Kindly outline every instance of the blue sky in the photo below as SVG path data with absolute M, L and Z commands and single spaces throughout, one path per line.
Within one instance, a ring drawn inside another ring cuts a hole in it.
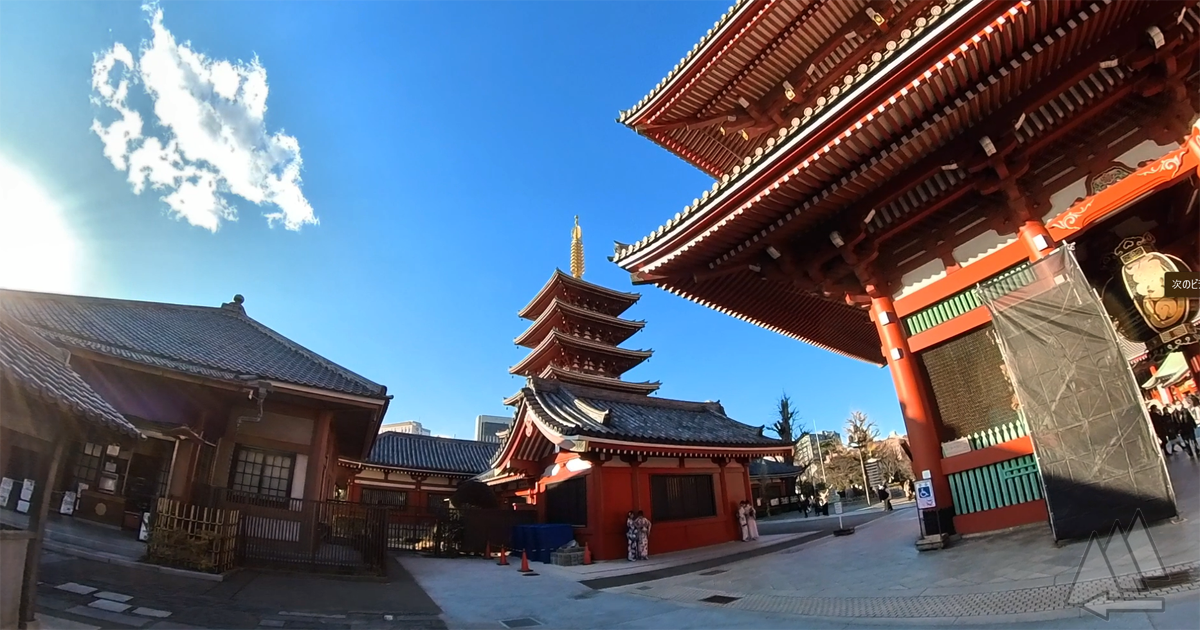
M 0 272 L 0 285 L 92 295 L 216 306 L 241 292 L 250 316 L 387 387 L 396 396 L 387 421 L 417 419 L 438 433 L 470 437 L 474 415 L 511 413 L 499 402 L 522 384 L 506 370 L 526 354 L 511 342 L 527 325 L 515 315 L 557 267 L 567 268 L 572 217 L 579 214 L 584 231 L 588 281 L 630 291 L 629 276 L 607 260 L 614 240 L 632 242 L 655 228 L 711 183 L 705 175 L 615 122 L 616 114 L 646 94 L 728 7 L 722 2 L 413 3 L 391 2 L 169 2 L 162 5 L 161 29 L 175 41 L 154 40 L 150 13 L 133 3 L 9 2 L 0 3 L 0 160 L 9 182 L 0 204 L 0 245 L 36 261 Z M 851 410 L 862 409 L 886 431 L 904 429 L 888 371 L 812 348 L 646 286 L 641 301 L 627 313 L 649 325 L 624 346 L 654 349 L 655 357 L 626 375 L 630 380 L 661 380 L 663 397 L 722 400 L 731 416 L 751 424 L 769 423 L 780 392 L 791 394 L 808 428 L 839 429 Z M 124 65 L 104 77 L 109 94 L 93 87 L 93 65 L 122 44 L 136 66 L 120 107 L 142 117 L 141 137 L 119 156 L 127 164 L 157 154 L 157 168 L 189 169 L 195 182 L 214 177 L 246 194 L 217 196 L 234 209 L 212 209 L 213 196 L 144 181 L 140 194 L 109 156 L 92 120 L 105 130 L 120 117 L 114 99 Z M 180 95 L 162 89 L 163 62 L 195 53 L 209 70 L 227 61 L 209 85 L 243 86 L 222 105 L 219 87 L 207 93 L 226 143 L 199 147 L 196 122 L 165 119 Z M 167 150 L 134 154 L 154 136 Z M 261 92 L 250 85 L 265 76 L 268 91 L 261 120 Z

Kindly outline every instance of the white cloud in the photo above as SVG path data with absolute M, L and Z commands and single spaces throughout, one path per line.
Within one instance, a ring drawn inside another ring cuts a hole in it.
M 268 91 L 266 70 L 256 57 L 250 63 L 211 59 L 192 49 L 190 42 L 179 43 L 163 23 L 162 9 L 154 5 L 144 7 L 150 15 L 151 39 L 141 43 L 138 59 L 121 43 L 96 56 L 93 64 L 92 101 L 115 112 L 117 117 L 106 126 L 94 119 L 91 129 L 102 140 L 104 154 L 119 171 L 126 171 L 134 194 L 140 194 L 148 187 L 164 194 L 161 198 L 174 213 L 195 225 L 215 232 L 223 221 L 237 220 L 237 211 L 228 198 L 234 195 L 265 209 L 264 216 L 272 226 L 278 222 L 291 231 L 318 221 L 300 186 L 302 162 L 298 140 L 282 132 L 268 133 L 264 120 Z M 153 119 L 162 136 L 146 133 L 141 114 L 127 102 L 131 84 L 140 84 L 152 103 Z M 113 73 L 122 66 L 120 79 L 113 85 Z

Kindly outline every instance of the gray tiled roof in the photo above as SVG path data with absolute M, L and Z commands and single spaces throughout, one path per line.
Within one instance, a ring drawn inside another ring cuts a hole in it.
M 375 398 L 384 398 L 387 389 L 324 358 L 277 333 L 247 316 L 238 304 L 223 308 L 0 290 L 0 307 L 56 344 L 95 352 L 139 363 L 221 380 L 266 379 Z
M 66 362 L 66 353 L 55 357 L 55 349 L 46 342 L 36 340 L 34 331 L 0 314 L 0 375 L 21 389 L 68 413 L 85 419 L 100 426 L 132 436 L 140 436 L 139 431 L 86 383 Z
M 524 401 L 531 406 L 537 418 L 563 434 L 652 444 L 727 447 L 766 447 L 787 446 L 782 441 L 764 436 L 761 428 L 743 424 L 728 417 L 719 403 L 698 403 L 601 390 L 541 379 L 531 378 L 522 392 Z
M 377 437 L 366 463 L 416 470 L 457 474 L 476 475 L 488 470 L 490 461 L 500 444 L 394 432 L 389 431 L 381 434 Z
M 805 468 L 804 466 L 789 465 L 785 463 L 769 460 L 757 460 L 750 462 L 749 473 L 752 478 L 764 476 L 764 468 L 766 477 L 783 477 L 799 475 Z

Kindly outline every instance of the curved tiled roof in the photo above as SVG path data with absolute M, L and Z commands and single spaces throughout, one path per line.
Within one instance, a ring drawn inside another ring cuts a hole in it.
M 0 308 L 54 342 L 135 362 L 221 380 L 267 379 L 332 391 L 383 399 L 386 388 L 312 352 L 247 316 L 239 304 L 218 308 L 4 290 L 0 290 Z
M 814 106 L 806 107 L 801 116 L 792 119 L 789 125 L 780 128 L 777 135 L 769 139 L 764 147 L 757 148 L 752 155 L 744 157 L 741 164 L 724 175 L 698 197 L 653 232 L 632 244 L 618 244 L 614 249 L 613 261 L 618 263 L 658 241 L 665 235 L 672 233 L 695 216 L 705 214 L 715 200 L 728 190 L 737 187 L 749 174 L 758 172 L 760 166 L 774 162 L 778 155 L 793 149 L 794 142 L 817 131 L 824 122 L 824 113 L 854 103 L 847 100 L 856 87 L 872 76 L 880 76 L 890 70 L 887 62 L 899 55 L 924 32 L 966 4 L 961 0 L 945 0 L 931 8 L 929 16 L 920 20 L 914 27 L 901 30 L 890 39 L 882 52 L 878 52 L 829 88 L 825 94 L 816 99 Z
M 620 393 L 533 378 L 522 391 L 524 401 L 529 404 L 538 419 L 562 435 L 637 442 L 658 445 L 686 445 L 722 447 L 787 447 L 786 443 L 763 435 L 761 428 L 743 424 L 728 417 L 719 403 L 700 403 Z
M 749 468 L 749 473 L 752 479 L 763 477 L 773 478 L 797 476 L 807 467 L 803 466 L 789 465 L 785 463 L 768 460 L 757 460 L 751 462 Z
M 394 432 L 385 432 L 378 436 L 365 463 L 413 470 L 468 475 L 477 475 L 489 469 L 490 461 L 500 444 Z
M 139 436 L 140 432 L 69 367 L 66 356 L 54 356 L 55 349 L 33 337 L 36 333 L 19 323 L 0 314 L 0 373 L 3 379 L 36 396 L 43 401 L 100 426 L 131 436 Z
M 623 123 L 633 116 L 648 104 L 684 70 L 696 58 L 698 53 L 706 48 L 721 32 L 739 10 L 753 4 L 750 0 L 736 0 L 732 6 L 721 16 L 700 40 L 648 94 L 632 107 L 619 113 L 618 121 Z

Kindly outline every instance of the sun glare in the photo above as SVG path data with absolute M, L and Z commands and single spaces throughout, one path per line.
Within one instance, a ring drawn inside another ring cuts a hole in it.
M 77 264 L 80 257 L 79 245 L 65 218 L 61 207 L 39 184 L 35 179 L 4 156 L 0 156 L 0 288 L 20 289 L 53 292 L 76 292 Z

